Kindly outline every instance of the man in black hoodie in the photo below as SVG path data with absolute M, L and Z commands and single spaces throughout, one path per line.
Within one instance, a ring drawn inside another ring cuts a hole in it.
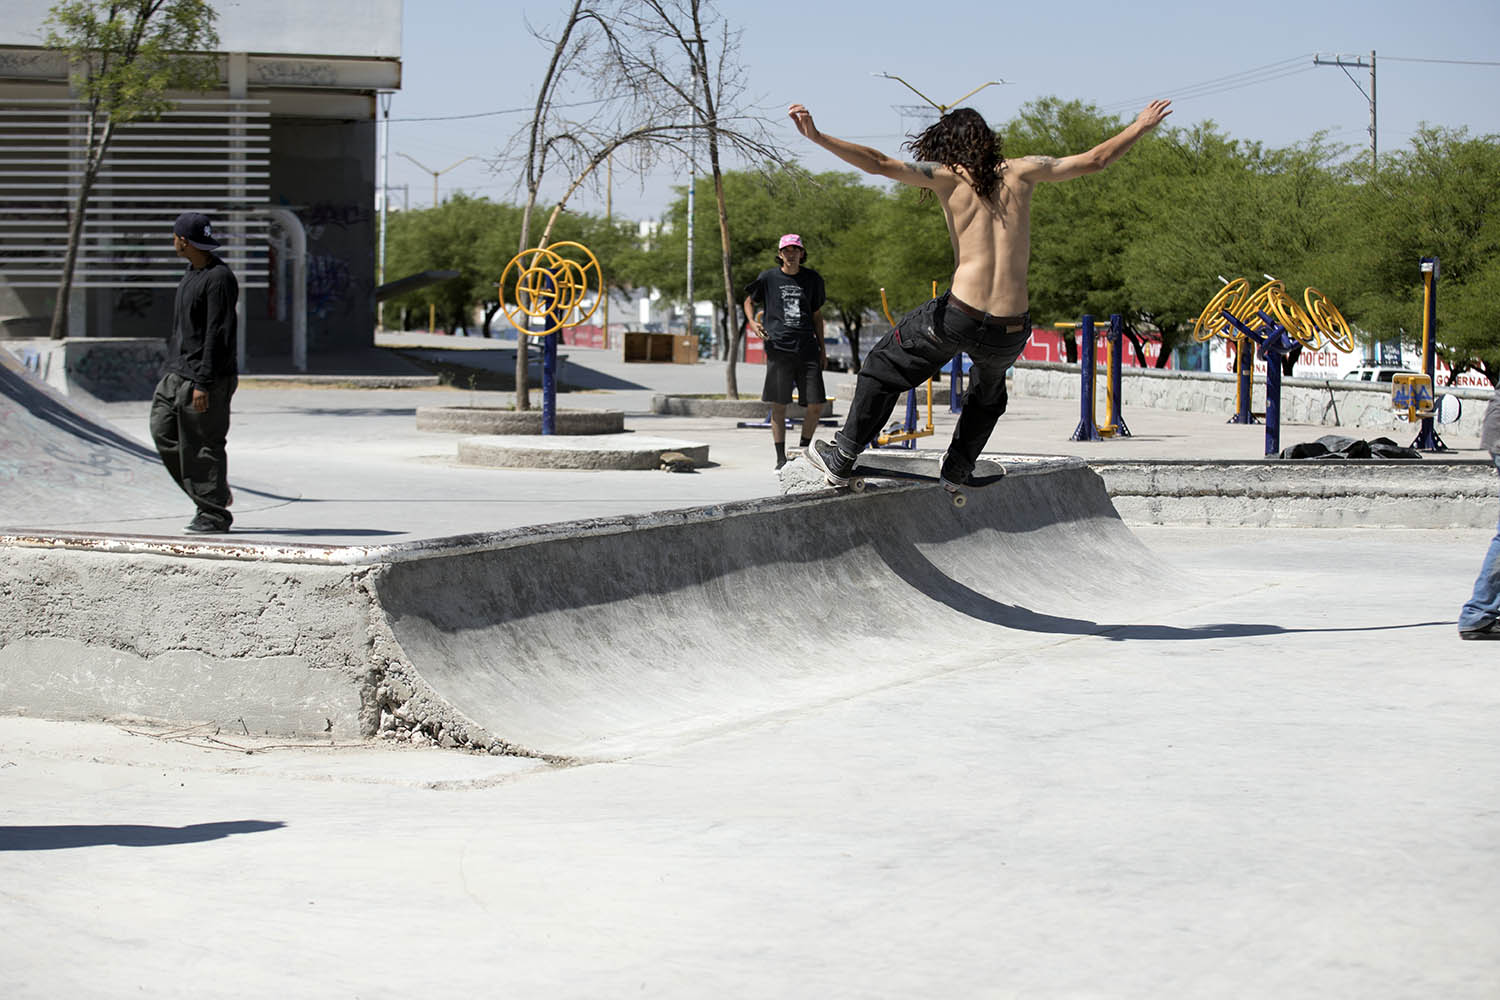
M 186 527 L 191 532 L 227 533 L 233 518 L 228 509 L 232 501 L 227 478 L 226 440 L 230 422 L 230 402 L 237 385 L 237 318 L 238 283 L 227 264 L 213 253 L 219 246 L 207 215 L 186 211 L 174 223 L 173 244 L 176 254 L 190 262 L 176 293 L 166 369 L 155 390 L 150 416 L 150 429 L 159 454 L 170 475 L 196 504 L 199 512 Z

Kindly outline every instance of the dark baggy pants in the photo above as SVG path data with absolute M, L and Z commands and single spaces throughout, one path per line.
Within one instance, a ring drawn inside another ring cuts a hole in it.
M 855 457 L 883 431 L 901 394 L 933 377 L 959 352 L 968 353 L 972 360 L 970 383 L 962 399 L 962 412 L 947 453 L 962 469 L 971 471 L 1008 402 L 1005 374 L 1020 355 L 1030 335 L 1029 313 L 1013 317 L 975 316 L 946 293 L 901 317 L 894 330 L 879 342 L 865 360 L 857 381 L 855 396 L 844 426 L 834 437 L 840 450 Z
M 198 413 L 192 406 L 193 383 L 177 374 L 169 373 L 162 377 L 155 390 L 150 413 L 150 430 L 157 450 L 169 474 L 204 514 L 226 526 L 233 520 L 228 508 L 230 497 L 227 475 L 226 439 L 230 424 L 230 403 L 237 385 L 236 376 L 219 377 L 208 391 L 209 403 L 206 412 Z

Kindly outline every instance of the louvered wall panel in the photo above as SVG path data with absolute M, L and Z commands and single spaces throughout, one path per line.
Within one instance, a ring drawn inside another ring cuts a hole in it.
M 185 99 L 158 120 L 119 126 L 89 198 L 73 285 L 80 288 L 131 288 L 176 287 L 184 265 L 171 248 L 171 225 L 180 210 L 207 212 L 224 247 L 219 252 L 245 287 L 267 286 L 267 238 L 271 224 L 263 212 L 269 201 L 270 124 L 267 100 Z M 13 288 L 55 288 L 61 274 L 67 243 L 68 222 L 82 179 L 86 145 L 87 113 L 76 100 L 22 99 L 0 103 L 0 273 Z

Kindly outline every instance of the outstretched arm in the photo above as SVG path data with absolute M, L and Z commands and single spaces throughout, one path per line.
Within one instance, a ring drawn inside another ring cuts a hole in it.
M 1151 101 L 1138 115 L 1134 121 L 1119 133 L 1085 152 L 1061 158 L 1041 156 L 1029 156 L 1007 161 L 1008 167 L 1015 170 L 1019 179 L 1034 182 L 1065 180 L 1102 170 L 1121 157 L 1142 136 L 1153 129 L 1171 113 L 1169 99 Z
M 827 135 L 818 130 L 808 109 L 801 103 L 790 105 L 788 113 L 801 134 L 853 166 L 867 173 L 887 177 L 908 185 L 936 190 L 953 186 L 957 176 L 947 167 L 935 163 L 899 161 L 878 150 Z

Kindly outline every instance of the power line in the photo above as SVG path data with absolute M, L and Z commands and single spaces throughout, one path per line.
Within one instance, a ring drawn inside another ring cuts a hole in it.
M 1224 92 L 1243 87 L 1257 85 L 1305 71 L 1305 61 L 1308 54 L 1300 54 L 1279 61 L 1230 74 L 1180 86 L 1159 88 L 1153 93 L 1113 101 L 1101 107 L 1102 111 L 1122 110 L 1163 94 L 1170 94 L 1175 102 Z
M 395 118 L 389 119 L 391 123 L 410 123 L 444 121 L 463 120 L 531 112 L 535 110 L 533 106 L 496 110 L 484 112 L 443 116 L 408 118 Z M 611 98 L 598 98 L 592 100 L 553 105 L 553 107 L 564 108 L 581 107 L 605 103 Z
M 1450 64 L 1461 65 L 1494 66 L 1500 66 L 1500 61 L 1466 60 L 1392 56 L 1388 55 L 1381 58 L 1390 61 Z

